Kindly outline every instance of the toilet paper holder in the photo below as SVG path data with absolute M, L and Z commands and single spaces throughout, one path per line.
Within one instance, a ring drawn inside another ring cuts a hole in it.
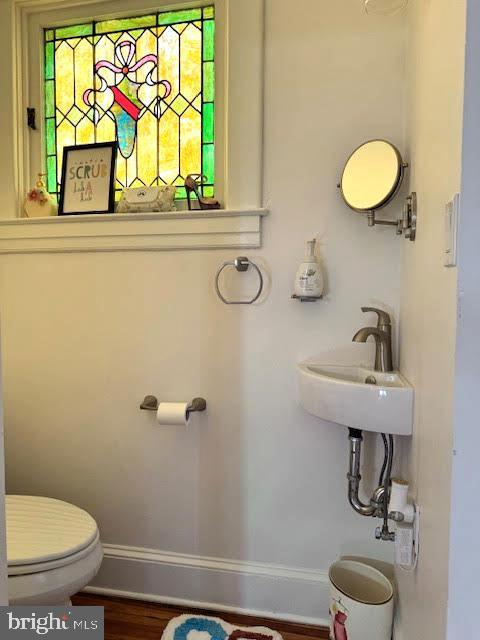
M 193 399 L 190 403 L 187 408 L 187 417 L 192 412 L 202 412 L 206 410 L 207 406 L 206 399 L 199 397 Z M 140 410 L 157 411 L 159 405 L 158 400 L 155 396 L 151 395 L 147 395 L 144 399 L 140 406 Z

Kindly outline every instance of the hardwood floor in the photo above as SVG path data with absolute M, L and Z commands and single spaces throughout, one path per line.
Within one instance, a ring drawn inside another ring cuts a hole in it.
M 328 629 L 313 626 L 221 612 L 206 611 L 126 599 L 99 596 L 90 594 L 80 593 L 73 597 L 72 601 L 75 606 L 103 606 L 105 611 L 105 640 L 160 640 L 163 631 L 170 619 L 181 614 L 190 613 L 201 613 L 207 615 L 219 617 L 230 623 L 242 626 L 266 626 L 279 632 L 285 640 L 304 640 L 313 638 L 325 640 L 329 638 Z

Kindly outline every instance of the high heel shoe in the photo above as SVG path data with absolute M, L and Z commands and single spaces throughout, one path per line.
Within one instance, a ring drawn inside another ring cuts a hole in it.
M 210 197 L 204 197 L 201 193 L 200 188 L 206 178 L 200 174 L 189 174 L 185 179 L 185 186 L 188 205 L 188 209 L 192 210 L 191 194 L 194 193 L 198 200 L 199 206 L 202 210 L 220 209 L 221 206 L 218 200 Z

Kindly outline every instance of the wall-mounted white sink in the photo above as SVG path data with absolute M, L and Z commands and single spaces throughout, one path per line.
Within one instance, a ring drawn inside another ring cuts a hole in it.
M 382 373 L 360 366 L 352 366 L 308 363 L 301 363 L 298 368 L 301 404 L 308 412 L 320 418 L 344 426 L 365 430 L 406 436 L 412 434 L 414 389 L 399 372 Z

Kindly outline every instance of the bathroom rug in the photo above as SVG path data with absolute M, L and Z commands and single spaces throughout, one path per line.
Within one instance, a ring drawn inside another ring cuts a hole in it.
M 242 627 L 228 623 L 219 618 L 200 615 L 187 614 L 176 617 L 169 622 L 162 635 L 162 640 L 282 640 L 282 636 L 277 632 L 271 629 L 264 627 Z

